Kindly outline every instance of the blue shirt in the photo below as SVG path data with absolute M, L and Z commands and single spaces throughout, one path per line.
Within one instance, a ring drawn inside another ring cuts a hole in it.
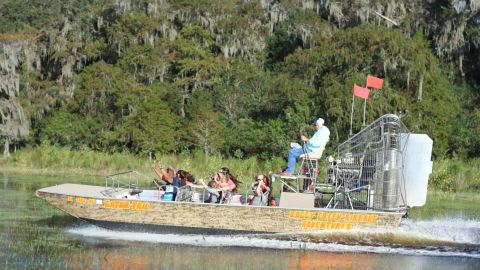
M 306 142 L 306 147 L 308 151 L 313 152 L 319 150 L 326 145 L 329 140 L 330 133 L 329 129 L 325 126 L 323 126 L 318 130 L 316 131 L 312 138 L 311 137 L 307 143 Z
M 182 187 L 186 185 L 186 180 L 184 178 L 180 178 L 180 179 L 176 176 L 174 176 L 173 179 L 173 181 L 171 185 L 175 186 L 176 187 Z

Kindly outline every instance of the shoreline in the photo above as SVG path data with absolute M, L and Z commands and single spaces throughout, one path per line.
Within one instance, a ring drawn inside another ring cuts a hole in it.
M 86 176 L 99 177 L 124 171 L 135 170 L 147 176 L 156 177 L 150 167 L 153 161 L 128 153 L 117 153 L 107 154 L 86 149 L 74 150 L 47 145 L 42 145 L 32 148 L 28 147 L 17 151 L 7 158 L 1 156 L 0 161 L 1 173 L 29 175 L 62 176 Z M 208 156 L 199 152 L 185 153 L 163 155 L 160 159 L 165 166 L 172 166 L 177 169 L 183 169 L 192 173 L 196 179 L 208 179 L 212 173 L 223 167 L 228 167 L 246 188 L 254 181 L 256 174 L 274 172 L 283 166 L 285 162 L 282 157 L 274 157 L 270 160 L 260 160 L 255 157 L 244 159 L 225 158 L 218 155 Z M 433 170 L 429 180 L 429 191 L 441 191 L 454 193 L 465 191 L 480 191 L 480 158 L 465 161 L 457 159 L 438 159 L 433 161 Z M 320 166 L 319 179 L 325 178 L 327 162 L 325 157 Z

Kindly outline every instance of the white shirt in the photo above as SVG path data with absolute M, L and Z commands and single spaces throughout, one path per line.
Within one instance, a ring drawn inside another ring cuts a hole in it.
M 329 129 L 325 126 L 323 126 L 318 130 L 316 131 L 312 138 L 310 138 L 306 145 L 307 151 L 308 149 L 311 153 L 312 152 L 319 150 L 326 145 L 329 140 L 330 133 Z

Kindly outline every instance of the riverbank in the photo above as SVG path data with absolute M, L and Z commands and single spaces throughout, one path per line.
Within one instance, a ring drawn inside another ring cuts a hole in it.
M 428 220 L 433 218 L 464 219 L 468 220 L 471 219 L 477 219 L 480 215 L 480 193 L 471 191 L 447 192 L 430 189 L 427 195 L 427 200 L 425 205 L 421 207 L 415 207 L 408 210 L 409 217 L 415 220 Z
M 101 153 L 90 150 L 79 150 L 73 151 L 66 148 L 62 148 L 46 145 L 33 148 L 26 148 L 15 152 L 8 158 L 0 158 L 0 166 L 3 172 L 13 174 L 64 176 L 84 176 L 99 177 L 124 171 L 134 170 L 152 178 L 156 176 L 151 168 L 152 160 L 127 153 L 115 153 L 111 154 Z M 197 179 L 208 179 L 212 173 L 223 167 L 228 167 L 233 174 L 242 182 L 240 186 L 245 188 L 255 180 L 255 176 L 259 173 L 267 174 L 271 171 L 279 170 L 285 163 L 283 159 L 277 158 L 267 161 L 260 161 L 255 158 L 251 158 L 242 160 L 225 158 L 215 155 L 208 156 L 200 152 L 165 155 L 156 158 L 162 161 L 164 166 L 172 166 L 177 169 L 189 170 Z
M 15 152 L 8 158 L 0 158 L 0 166 L 3 172 L 18 174 L 63 176 L 92 176 L 99 177 L 123 171 L 134 170 L 153 178 L 154 174 L 151 169 L 152 161 L 147 158 L 141 157 L 127 153 L 115 153 L 111 154 L 101 153 L 86 149 L 73 151 L 69 149 L 46 145 L 42 145 L 34 148 L 25 148 Z M 215 171 L 222 167 L 228 167 L 242 183 L 242 187 L 246 188 L 254 179 L 256 174 L 261 173 L 267 174 L 271 171 L 277 171 L 286 163 L 282 158 L 278 157 L 265 161 L 260 161 L 254 157 L 246 159 L 223 158 L 217 155 L 207 156 L 201 152 L 187 153 L 165 155 L 156 158 L 162 161 L 165 166 L 173 166 L 178 169 L 184 169 L 189 171 L 198 178 L 207 179 Z M 456 159 L 436 159 L 433 164 L 433 170 L 429 182 L 429 190 L 452 192 L 480 191 L 480 159 L 474 159 L 467 161 Z M 325 170 L 320 170 L 320 179 L 324 178 Z M 321 169 L 327 165 L 324 158 Z

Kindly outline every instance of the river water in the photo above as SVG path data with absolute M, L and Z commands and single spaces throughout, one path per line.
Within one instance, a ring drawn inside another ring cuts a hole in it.
M 33 194 L 36 189 L 57 183 L 70 182 L 94 184 L 102 184 L 100 180 L 69 178 L 18 176 L 0 175 L 0 223 L 0 269 L 192 269 L 450 269 L 480 269 L 480 218 L 468 211 L 443 209 L 441 216 L 404 220 L 399 228 L 391 229 L 359 230 L 344 232 L 321 231 L 305 234 L 218 235 L 184 234 L 158 234 L 107 230 L 75 219 L 49 206 Z

